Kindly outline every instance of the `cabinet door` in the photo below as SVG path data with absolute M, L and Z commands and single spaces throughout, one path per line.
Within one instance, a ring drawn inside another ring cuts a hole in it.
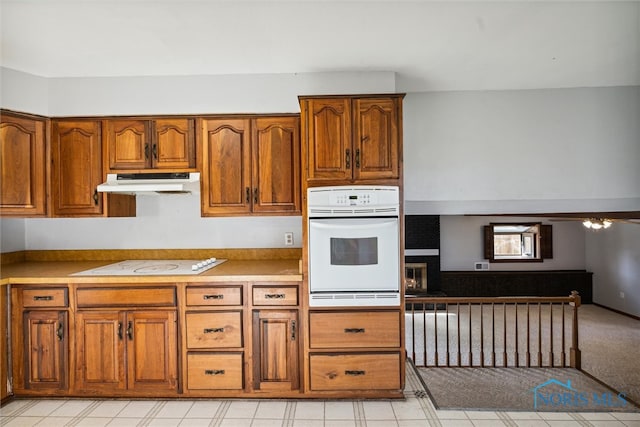
M 45 192 L 46 188 L 45 157 L 45 137 L 44 122 L 32 119 L 14 117 L 10 115 L 2 114 L 0 121 L 0 213 L 4 216 L 44 216 L 46 212 L 46 199 Z
M 78 311 L 75 318 L 76 358 L 76 385 L 79 390 L 88 391 L 105 391 L 122 390 L 126 388 L 124 359 L 125 343 L 125 320 L 123 312 L 111 311 L 92 312 Z
M 354 138 L 353 142 L 354 154 L 354 179 L 395 179 L 399 177 L 399 135 L 397 99 L 381 98 L 357 98 L 353 100 L 354 116 Z
M 8 285 L 2 283 L 0 286 L 0 401 L 3 401 L 9 395 L 8 384 L 9 361 L 8 322 Z
M 106 120 L 105 125 L 106 139 L 108 146 L 109 169 L 114 170 L 121 170 L 144 169 L 150 167 L 151 163 L 151 147 L 149 141 L 148 120 Z
M 305 122 L 306 131 L 303 136 L 306 147 L 307 179 L 311 181 L 316 180 L 329 180 L 336 179 L 348 180 L 352 179 L 353 157 L 351 135 L 351 100 L 346 98 L 338 99 L 309 99 L 303 111 Z
M 52 126 L 52 138 L 51 142 L 52 160 L 52 176 L 53 212 L 55 216 L 76 215 L 101 215 L 103 211 L 102 196 L 97 193 L 97 187 L 102 181 L 101 156 L 101 127 L 99 121 L 53 121 Z
M 254 119 L 252 128 L 253 136 L 252 140 L 253 188 L 253 213 L 286 213 L 297 214 L 301 213 L 300 164 L 299 119 L 295 117 L 271 117 Z
M 294 390 L 299 388 L 297 325 L 297 310 L 254 310 L 253 315 L 253 331 L 254 375 L 253 382 L 255 390 Z
M 250 121 L 246 119 L 213 119 L 203 121 L 202 137 L 203 153 L 202 182 L 203 180 L 201 200 L 203 216 L 212 216 L 222 214 L 248 214 L 251 210 L 251 199 L 252 195 L 251 184 L 250 131 Z
M 126 319 L 127 353 L 127 382 L 129 390 L 161 391 L 177 390 L 177 327 L 175 311 L 137 311 L 127 313 Z
M 68 343 L 67 334 L 68 328 L 66 311 L 26 311 L 23 315 L 24 356 L 25 389 L 67 389 L 67 365 Z
M 153 122 L 154 130 L 151 151 L 152 167 L 160 169 L 177 169 L 182 171 L 191 168 L 195 168 L 195 144 L 193 120 L 189 119 L 160 119 Z

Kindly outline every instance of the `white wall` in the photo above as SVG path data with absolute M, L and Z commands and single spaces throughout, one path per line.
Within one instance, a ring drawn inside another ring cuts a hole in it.
M 553 228 L 553 259 L 549 259 L 542 262 L 520 263 L 491 263 L 489 269 L 499 271 L 526 270 L 564 270 L 585 269 L 585 229 L 579 221 L 574 221 L 551 222 L 543 218 L 475 216 L 451 216 L 440 216 L 440 234 L 441 238 L 440 259 L 442 271 L 464 271 L 473 270 L 474 262 L 485 261 L 484 256 L 483 226 L 493 222 L 541 222 L 545 224 L 551 224 Z
M 246 217 L 200 218 L 200 204 L 198 195 L 137 195 L 137 216 L 133 218 L 90 218 L 28 219 L 26 230 L 26 248 L 32 250 L 67 249 L 136 249 L 159 248 L 183 249 L 196 248 L 273 248 L 284 247 L 284 232 L 294 232 L 294 247 L 301 247 L 301 217 Z
M 442 214 L 483 213 L 523 213 L 616 210 L 640 210 L 640 87 L 612 87 L 606 88 L 556 89 L 510 91 L 412 93 L 406 96 L 404 106 L 404 159 L 406 208 L 408 213 Z
M 4 253 L 8 252 L 21 251 L 26 248 L 25 231 L 25 220 L 17 218 L 0 218 L 0 252 Z
M 594 293 L 593 302 L 640 317 L 640 225 L 615 223 L 610 229 L 587 233 L 586 240 L 587 245 L 586 260 L 588 270 L 593 272 Z M 620 294 L 624 293 L 624 299 Z
M 0 106 L 10 110 L 47 116 L 49 114 L 48 99 L 48 79 L 2 67 L 0 67 Z

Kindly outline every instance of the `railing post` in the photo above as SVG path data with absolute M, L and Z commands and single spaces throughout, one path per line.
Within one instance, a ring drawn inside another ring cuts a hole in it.
M 570 296 L 573 301 L 570 305 L 573 305 L 573 314 L 572 337 L 572 344 L 570 350 L 570 367 L 580 370 L 581 368 L 581 352 L 579 348 L 578 325 L 578 309 L 581 303 L 581 298 L 576 290 L 572 291 Z

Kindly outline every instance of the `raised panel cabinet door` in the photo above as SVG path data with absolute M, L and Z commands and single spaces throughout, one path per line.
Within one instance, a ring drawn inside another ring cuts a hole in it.
M 150 167 L 151 163 L 152 148 L 149 139 L 148 120 L 105 120 L 105 128 L 108 156 L 108 167 L 112 170 L 121 170 L 144 169 Z
M 251 201 L 252 195 L 251 174 L 250 119 L 212 119 L 203 121 L 202 138 L 203 149 L 202 186 L 202 192 L 201 199 L 203 216 L 213 216 L 223 214 L 247 214 L 251 212 Z
M 52 159 L 52 182 L 53 212 L 54 216 L 68 216 L 101 215 L 103 211 L 102 195 L 97 193 L 97 186 L 102 182 L 101 153 L 101 125 L 99 121 L 60 121 L 52 121 L 51 155 Z
M 299 388 L 299 382 L 298 361 L 299 353 L 298 349 L 297 310 L 254 310 L 253 315 L 253 338 L 254 366 L 253 385 L 255 390 L 295 390 Z
M 194 125 L 192 119 L 158 119 L 153 122 L 153 138 L 151 152 L 152 167 L 160 169 L 174 169 L 183 170 L 191 168 L 195 168 L 195 144 Z
M 303 137 L 306 148 L 307 177 L 308 181 L 340 179 L 352 180 L 353 157 L 351 135 L 351 100 L 346 98 L 338 99 L 308 99 L 306 107 L 302 110 L 305 123 L 305 129 Z
M 143 311 L 127 312 L 126 320 L 127 358 L 127 382 L 129 390 L 161 391 L 177 390 L 177 315 L 175 310 L 171 311 L 159 311 Z
M 253 138 L 252 137 L 253 207 L 253 213 L 286 213 L 297 214 L 301 213 L 300 164 L 300 123 L 298 117 L 271 117 L 255 119 L 252 126 Z
M 75 316 L 76 370 L 76 386 L 78 390 L 96 392 L 105 391 L 122 390 L 126 388 L 126 376 L 124 356 L 125 352 L 125 312 L 111 311 L 78 311 Z
M 45 135 L 44 122 L 32 119 L 14 117 L 3 113 L 0 117 L 0 214 L 4 216 L 44 216 L 46 212 Z
M 27 311 L 23 313 L 24 355 L 25 389 L 67 389 L 68 367 L 67 359 L 68 349 L 68 340 L 67 336 L 68 328 L 66 311 Z
M 398 114 L 398 100 L 394 98 L 357 98 L 353 100 L 354 114 L 354 179 L 395 179 L 399 177 L 399 137 Z

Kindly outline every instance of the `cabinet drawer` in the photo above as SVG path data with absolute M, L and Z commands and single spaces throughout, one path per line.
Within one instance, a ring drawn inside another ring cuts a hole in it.
M 163 307 L 176 305 L 176 292 L 174 287 L 152 287 L 147 288 L 94 288 L 78 289 L 76 296 L 78 307 L 113 307 L 142 306 L 158 306 Z
M 46 289 L 40 288 L 38 289 L 24 289 L 22 294 L 23 298 L 23 307 L 68 307 L 68 292 L 67 288 L 48 288 Z
M 186 302 L 187 306 L 215 306 L 242 305 L 242 287 L 238 286 L 232 287 L 190 287 L 192 286 L 186 288 Z
M 400 322 L 399 311 L 391 312 L 310 312 L 310 348 L 333 348 L 400 347 Z
M 193 390 L 220 389 L 243 389 L 242 353 L 219 353 L 215 354 L 207 353 L 191 353 L 187 355 L 187 388 Z
M 192 349 L 215 348 L 231 348 L 242 347 L 242 330 L 241 311 L 235 312 L 192 312 L 186 314 L 187 347 Z
M 310 378 L 312 390 L 394 390 L 400 388 L 400 357 L 398 353 L 370 353 L 362 354 L 310 355 Z
M 293 306 L 298 304 L 298 287 L 294 285 L 295 286 L 257 286 L 253 285 L 253 305 L 262 306 L 266 305 L 273 306 Z

